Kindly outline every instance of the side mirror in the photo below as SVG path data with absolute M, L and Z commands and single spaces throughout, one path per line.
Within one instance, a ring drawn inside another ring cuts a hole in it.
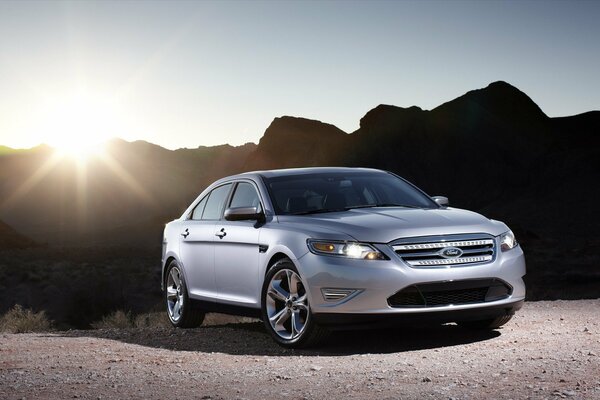
M 433 196 L 432 198 L 438 205 L 442 207 L 446 207 L 449 206 L 449 201 L 447 197 L 443 196 Z
M 257 207 L 238 207 L 234 208 L 230 208 L 226 209 L 224 214 L 224 218 L 229 221 L 255 220 L 260 221 L 264 220 L 264 214 L 258 211 Z

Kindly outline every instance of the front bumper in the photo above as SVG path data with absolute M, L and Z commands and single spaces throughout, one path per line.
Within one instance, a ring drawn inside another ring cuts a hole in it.
M 524 301 L 521 300 L 510 303 L 499 305 L 488 305 L 484 307 L 480 307 L 465 309 L 445 309 L 434 312 L 421 313 L 367 314 L 335 313 L 324 313 L 314 314 L 313 318 L 320 325 L 330 327 L 343 326 L 344 329 L 351 328 L 361 329 L 362 328 L 385 327 L 398 325 L 433 324 L 441 324 L 451 322 L 474 321 L 492 319 L 503 316 L 512 315 L 517 311 L 522 308 Z
M 513 313 L 520 308 L 526 293 L 525 285 L 522 278 L 525 274 L 525 262 L 523 253 L 520 247 L 498 254 L 492 263 L 467 266 L 454 266 L 450 268 L 414 268 L 405 263 L 388 245 L 377 245 L 378 249 L 387 255 L 391 260 L 360 260 L 318 255 L 309 252 L 298 260 L 298 267 L 307 287 L 312 311 L 316 320 L 323 324 L 348 324 L 356 321 L 386 318 L 408 320 L 408 316 L 418 319 L 438 320 L 444 322 L 472 319 L 484 319 Z M 396 293 L 409 286 L 437 282 L 472 280 L 489 278 L 498 279 L 508 284 L 512 290 L 509 296 L 498 300 L 479 303 L 448 305 L 429 307 L 393 307 L 388 304 L 388 299 Z M 354 289 L 355 293 L 339 301 L 326 301 L 321 289 Z

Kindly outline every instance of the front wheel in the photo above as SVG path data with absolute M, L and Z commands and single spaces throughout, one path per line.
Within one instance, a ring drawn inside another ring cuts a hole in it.
M 262 294 L 262 317 L 267 330 L 278 344 L 290 348 L 313 346 L 324 339 L 327 334 L 326 330 L 315 323 L 312 317 L 307 293 L 295 265 L 288 259 L 282 259 L 274 264 L 268 272 L 263 285 Z
M 204 319 L 205 313 L 194 305 L 190 299 L 187 290 L 185 279 L 180 267 L 174 259 L 167 268 L 165 279 L 165 297 L 168 317 L 173 326 L 181 328 L 194 328 L 200 326 Z

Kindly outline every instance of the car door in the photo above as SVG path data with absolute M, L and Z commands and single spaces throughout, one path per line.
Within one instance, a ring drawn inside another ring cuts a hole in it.
M 261 229 L 261 224 L 254 220 L 240 221 L 227 221 L 223 219 L 215 225 L 215 272 L 219 301 L 225 303 L 251 307 L 260 305 L 260 294 L 258 270 L 259 262 L 259 241 Z M 256 207 L 259 211 L 263 209 L 257 189 L 251 181 L 237 182 L 227 207 Z
M 182 223 L 182 227 L 180 247 L 180 255 L 184 268 L 190 297 L 201 300 L 214 301 L 217 296 L 217 290 L 214 269 L 215 254 L 214 249 L 215 227 L 222 214 L 224 206 L 231 190 L 232 184 L 228 183 L 215 188 L 199 202 L 192 212 L 189 218 Z

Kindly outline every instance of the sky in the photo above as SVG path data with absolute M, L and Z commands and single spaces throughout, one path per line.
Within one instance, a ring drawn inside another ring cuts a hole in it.
M 381 103 L 405 107 L 416 105 L 428 110 L 470 91 L 504 79 L 529 95 L 550 116 L 564 116 L 600 109 L 600 1 L 441 1 L 374 1 L 230 2 L 188 1 L 184 2 L 2 1 L 0 5 L 0 144 L 22 149 L 44 143 L 56 146 L 99 141 L 109 137 L 148 141 L 171 149 L 204 145 L 257 143 L 273 118 L 284 115 L 300 116 L 332 123 L 347 132 L 355 131 L 366 112 Z

